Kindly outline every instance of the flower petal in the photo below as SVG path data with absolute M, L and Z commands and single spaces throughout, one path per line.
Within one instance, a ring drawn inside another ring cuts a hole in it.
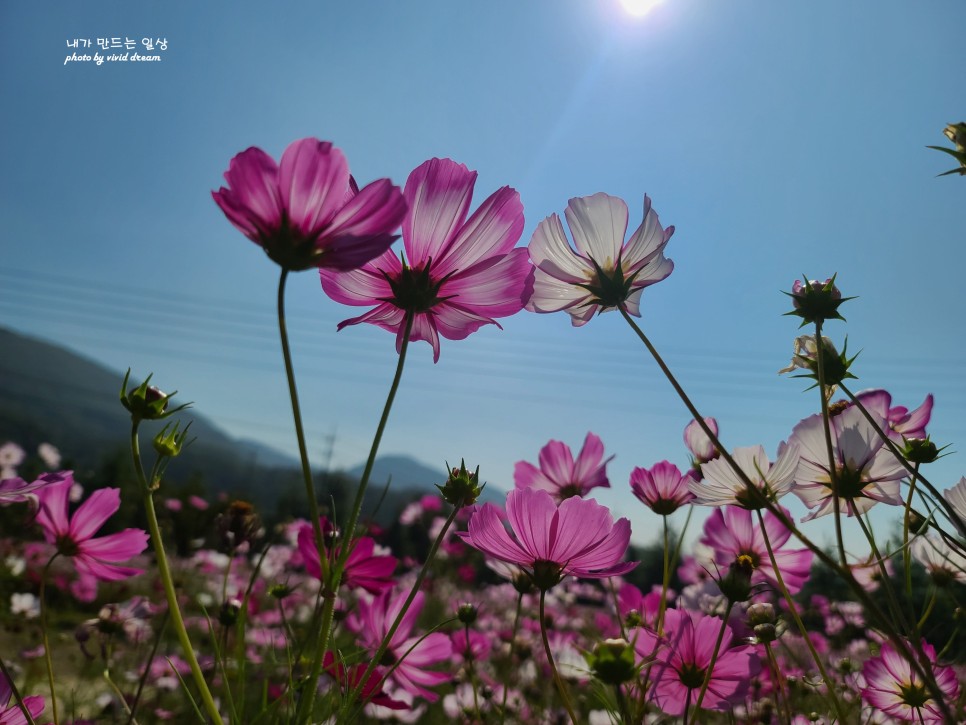
M 90 539 L 113 514 L 117 512 L 120 507 L 120 488 L 103 488 L 93 492 L 86 501 L 82 503 L 74 513 L 70 522 L 70 537 L 76 543 L 80 543 Z
M 287 147 L 279 164 L 278 177 L 279 194 L 290 225 L 306 236 L 316 234 L 328 225 L 344 202 L 349 186 L 349 171 L 347 162 L 342 152 L 330 143 L 313 138 L 306 138 L 294 142 Z
M 578 251 L 605 269 L 613 269 L 619 257 L 627 229 L 628 215 L 627 205 L 622 199 L 602 193 L 598 193 L 591 196 L 571 199 L 565 213 Z
M 487 198 L 460 229 L 456 237 L 439 259 L 434 258 L 436 273 L 442 276 L 461 270 L 468 269 L 483 259 L 508 253 L 520 238 L 524 227 L 524 213 L 518 192 L 509 187 L 502 187 Z
M 401 227 L 409 264 L 414 267 L 420 266 L 430 259 L 438 260 L 442 259 L 450 243 L 464 222 L 471 200 L 477 174 L 466 167 L 449 159 L 434 158 L 423 163 L 409 175 L 403 194 L 409 207 Z

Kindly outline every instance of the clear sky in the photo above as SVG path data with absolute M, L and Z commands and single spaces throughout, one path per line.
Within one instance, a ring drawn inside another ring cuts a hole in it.
M 817 410 L 817 393 L 776 373 L 789 359 L 797 327 L 782 293 L 797 276 L 838 277 L 849 323 L 830 323 L 828 334 L 858 352 L 856 388 L 887 387 L 898 404 L 916 407 L 930 391 L 938 396 L 931 430 L 935 440 L 966 451 L 966 374 L 962 291 L 964 178 L 935 178 L 952 160 L 924 146 L 946 144 L 942 128 L 966 116 L 960 85 L 966 5 L 959 0 L 665 1 L 643 17 L 631 17 L 616 0 L 265 2 L 10 0 L 0 7 L 0 159 L 0 325 L 62 343 L 107 365 L 179 390 L 227 431 L 293 451 L 294 440 L 274 322 L 278 267 L 228 223 L 210 198 L 233 154 L 256 144 L 277 158 L 289 142 L 309 135 L 343 148 L 360 182 L 388 176 L 400 185 L 424 159 L 445 155 L 479 171 L 476 202 L 504 184 L 519 189 L 526 211 L 525 245 L 540 219 L 564 209 L 569 198 L 604 191 L 628 200 L 634 229 L 647 192 L 663 224 L 677 226 L 666 253 L 676 263 L 674 274 L 642 296 L 642 324 L 705 414 L 717 416 L 727 446 L 763 444 L 771 454 L 799 419 Z M 432 466 L 464 458 L 495 486 L 511 488 L 514 461 L 532 460 L 551 437 L 578 447 L 587 431 L 597 432 L 615 458 L 609 469 L 614 490 L 599 498 L 633 520 L 636 540 L 652 539 L 658 524 L 627 492 L 629 470 L 665 459 L 687 465 L 681 436 L 688 414 L 619 316 L 611 313 L 573 330 L 566 315 L 520 314 L 457 343 L 445 340 L 437 366 L 426 343 L 414 344 L 381 451 L 410 454 Z M 290 325 L 312 457 L 319 463 L 334 432 L 333 466 L 350 467 L 364 459 L 396 360 L 393 336 L 367 325 L 334 332 L 337 321 L 360 313 L 326 299 L 313 272 L 304 272 L 289 284 Z M 100 52 L 97 38 L 166 39 L 160 62 L 63 63 L 67 54 Z M 945 488 L 966 472 L 961 453 L 932 465 L 932 479 Z M 93 48 L 66 48 L 73 38 L 90 39 Z

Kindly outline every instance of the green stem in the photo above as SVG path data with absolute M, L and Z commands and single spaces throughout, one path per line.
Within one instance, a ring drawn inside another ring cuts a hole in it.
M 696 716 L 700 711 L 702 702 L 712 679 L 713 672 L 727 626 L 727 622 L 734 605 L 734 600 L 729 598 L 726 610 L 723 617 L 712 653 L 698 697 L 695 703 L 694 710 Z
M 127 703 L 123 693 L 111 677 L 109 669 L 105 669 L 102 673 L 104 679 L 112 690 L 129 717 L 128 722 L 133 723 L 133 725 L 139 725 L 138 721 L 135 718 L 133 712 Z
M 384 430 L 386 426 L 391 408 L 400 383 L 414 321 L 414 314 L 407 313 L 395 374 L 376 430 L 367 461 L 357 492 L 345 533 L 344 543 L 327 580 L 322 578 L 322 594 L 324 598 L 321 625 L 318 634 L 309 682 L 310 685 L 308 695 L 300 700 L 296 715 L 296 722 L 304 722 L 311 713 L 314 704 L 315 686 L 321 673 L 322 661 L 327 647 L 334 614 L 337 593 L 346 562 L 352 550 L 351 544 L 359 518 L 366 490 Z M 360 682 L 360 689 L 365 680 Z
M 365 684 L 386 653 L 394 636 L 407 612 L 419 591 L 440 546 L 448 531 L 462 507 L 455 506 L 433 543 L 425 561 L 418 574 L 402 607 L 369 663 L 364 674 L 354 689 L 350 692 L 343 706 L 343 711 L 348 712 L 362 691 Z
M 905 589 L 907 598 L 911 605 L 912 589 L 912 578 L 911 555 L 909 544 L 910 518 L 912 510 L 912 501 L 915 491 L 919 465 L 917 462 L 914 467 L 917 473 L 911 477 L 909 484 L 909 493 L 906 501 L 905 512 L 903 518 L 903 535 L 902 546 Z
M 513 665 L 513 658 L 515 650 L 515 643 L 522 611 L 522 605 L 523 593 L 519 592 L 517 601 L 514 620 L 511 633 L 510 648 L 509 654 L 510 660 L 510 666 L 509 671 L 512 671 Z M 506 713 L 506 705 L 509 687 L 509 678 L 506 678 L 503 683 L 503 692 L 501 706 L 501 725 L 505 725 Z
M 866 591 L 857 581 L 847 566 L 843 566 L 800 532 L 788 514 L 776 503 L 765 496 L 761 496 L 761 505 L 778 518 L 785 527 L 823 563 L 842 577 L 857 598 L 866 608 L 870 616 L 882 629 L 893 644 L 906 658 L 916 672 L 924 681 L 943 713 L 944 721 L 951 725 L 955 724 L 955 719 L 929 669 L 928 660 L 921 651 L 921 643 L 912 643 L 918 653 L 918 657 L 911 653 L 908 645 L 890 625 L 889 620 Z M 746 486 L 750 493 L 758 489 L 724 447 L 720 440 L 707 424 L 647 337 L 623 308 L 618 308 L 626 321 L 645 345 L 699 426 L 712 442 L 716 449 Z M 865 410 L 843 384 L 839 386 L 859 405 L 860 409 Z M 875 422 L 866 410 L 865 414 L 875 427 Z M 904 459 L 900 457 L 902 464 L 910 468 Z M 928 486 L 925 478 L 920 475 L 920 480 Z M 882 436 L 881 428 L 877 428 Z
M 126 725 L 132 725 L 137 711 L 147 678 L 150 673 L 151 666 L 155 658 L 169 617 L 169 613 L 165 612 L 156 634 L 151 652 L 144 666 L 133 701 L 131 705 L 130 714 Z
M 835 461 L 835 454 L 832 440 L 824 371 L 824 343 L 822 335 L 822 320 L 815 322 L 816 368 L 817 378 L 821 401 L 821 411 L 828 461 L 829 486 L 832 492 L 835 529 L 837 546 L 841 564 L 843 568 L 848 566 L 845 552 L 841 518 L 841 502 L 839 494 L 838 468 Z
M 545 611 L 545 598 L 546 590 L 541 590 L 539 605 L 540 626 L 542 639 L 545 651 L 552 673 L 553 679 L 573 725 L 578 725 L 579 721 L 576 714 L 567 689 L 556 667 L 550 646 L 546 630 Z
M 148 526 L 156 558 L 158 573 L 164 589 L 171 621 L 206 711 L 214 722 L 223 725 L 223 721 L 199 664 L 185 626 L 162 539 L 151 488 L 145 478 L 139 448 L 138 421 L 132 423 L 131 440 L 131 448 L 135 471 L 140 483 Z
M 766 641 L 763 644 L 766 652 L 766 656 L 775 687 L 777 706 L 785 716 L 784 725 L 791 725 L 792 718 L 791 707 L 788 694 L 785 688 L 785 679 L 782 675 L 780 669 L 770 642 Z
M 876 543 L 873 533 L 866 524 L 861 514 L 857 514 L 855 518 L 864 534 L 869 542 L 872 555 L 874 559 L 878 564 L 882 581 L 881 585 L 886 593 L 887 604 L 894 618 L 908 636 L 912 637 L 913 633 L 898 601 L 895 596 L 885 563 Z
M 289 270 L 283 268 L 279 280 L 277 304 L 279 333 L 295 428 L 303 479 L 315 541 L 319 555 L 322 572 L 322 581 L 326 581 L 328 574 L 328 564 L 325 554 L 324 539 L 320 521 L 320 514 L 308 456 L 291 353 L 288 338 L 285 314 L 285 288 Z
M 936 500 L 950 521 L 962 535 L 966 537 L 966 523 L 957 515 L 955 511 L 945 498 L 936 488 L 917 468 L 912 466 L 895 444 L 889 437 L 864 405 L 844 384 L 840 382 L 840 387 L 850 400 L 860 410 L 887 447 L 910 475 L 917 476 L 919 481 L 925 486 Z
M 54 674 L 49 642 L 47 616 L 46 587 L 50 567 L 59 554 L 55 552 L 43 569 L 39 590 L 41 627 L 46 669 L 49 683 L 52 714 L 54 725 L 59 725 L 59 721 L 54 679 Z
M 937 590 L 935 586 L 932 589 L 930 598 L 917 624 L 917 630 L 921 631 L 932 612 L 935 606 L 937 599 Z
M 465 624 L 466 650 L 465 655 L 467 664 L 468 674 L 473 693 L 474 708 L 477 720 L 482 721 L 482 716 L 479 705 L 478 694 L 478 685 L 474 670 L 474 657 L 472 651 L 470 636 L 470 623 Z
M 835 692 L 834 685 L 826 670 L 821 657 L 817 651 L 799 614 L 795 603 L 785 583 L 779 567 L 768 535 L 763 516 L 760 510 L 756 511 L 760 531 L 768 553 L 770 563 L 775 574 L 778 587 L 786 602 L 789 611 L 815 664 L 819 671 L 837 714 L 839 723 L 846 723 L 845 711 Z
M 669 538 L 667 515 L 662 515 L 663 529 L 663 568 L 661 597 L 659 605 L 659 610 L 655 628 L 656 632 L 659 636 L 663 634 L 663 623 L 666 607 L 666 599 L 670 578 L 670 561 Z
M 0 672 L 6 679 L 16 702 L 24 717 L 28 725 L 37 725 L 30 712 L 19 690 L 14 681 L 12 674 L 0 656 Z

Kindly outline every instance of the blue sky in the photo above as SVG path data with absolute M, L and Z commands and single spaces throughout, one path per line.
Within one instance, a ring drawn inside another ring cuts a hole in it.
M 7 2 L 0 11 L 2 122 L 0 325 L 62 343 L 116 369 L 153 374 L 160 385 L 178 390 L 231 433 L 295 450 L 275 325 L 276 266 L 227 222 L 210 197 L 233 154 L 255 144 L 278 157 L 289 142 L 309 135 L 343 148 L 359 181 L 390 176 L 398 185 L 426 158 L 448 156 L 479 171 L 476 202 L 507 183 L 520 191 L 526 211 L 525 245 L 540 219 L 564 209 L 569 198 L 604 191 L 628 200 L 634 228 L 647 192 L 663 223 L 677 226 L 666 252 L 677 264 L 672 276 L 644 293 L 642 324 L 705 414 L 717 416 L 728 446 L 763 444 L 770 452 L 819 401 L 802 382 L 779 377 L 798 331 L 781 291 L 802 274 L 823 278 L 837 272 L 843 293 L 857 296 L 827 333 L 858 351 L 856 388 L 887 387 L 897 402 L 914 408 L 930 391 L 937 396 L 931 435 L 959 451 L 966 445 L 966 347 L 962 330 L 963 179 L 935 178 L 951 161 L 924 146 L 945 144 L 942 128 L 964 116 L 959 84 L 966 5 L 956 0 L 912 4 L 898 0 L 786 2 L 666 0 L 643 18 L 631 18 L 616 1 L 414 2 L 57 2 Z M 464 457 L 496 486 L 511 487 L 514 461 L 532 460 L 551 437 L 578 447 L 589 429 L 617 456 L 609 468 L 614 489 L 599 498 L 632 519 L 638 540 L 650 539 L 656 522 L 626 491 L 629 471 L 665 459 L 687 464 L 681 436 L 688 415 L 621 318 L 611 313 L 573 330 L 566 315 L 520 314 L 457 343 L 444 340 L 439 365 L 424 342 L 414 346 L 381 451 L 410 454 L 433 466 Z M 335 334 L 336 322 L 359 313 L 329 301 L 309 271 L 290 280 L 290 327 L 312 455 L 321 462 L 334 431 L 333 466 L 348 467 L 364 459 L 395 363 L 392 335 L 363 325 Z M 67 38 L 166 38 L 160 63 L 64 63 Z M 932 465 L 933 482 L 950 487 L 966 470 L 959 454 Z

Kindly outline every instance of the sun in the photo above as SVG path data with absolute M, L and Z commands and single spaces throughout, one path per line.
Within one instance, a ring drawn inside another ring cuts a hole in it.
M 637 17 L 643 17 L 652 9 L 664 0 L 620 0 L 621 5 L 628 14 Z

